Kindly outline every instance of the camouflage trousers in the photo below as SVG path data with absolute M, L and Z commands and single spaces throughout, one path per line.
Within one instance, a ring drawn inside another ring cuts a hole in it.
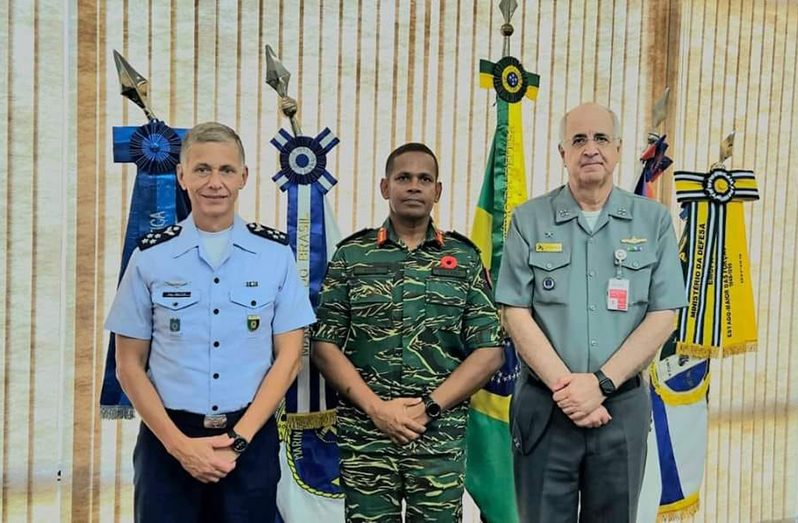
M 345 498 L 346 521 L 358 523 L 365 522 L 401 522 L 402 500 L 406 501 L 406 522 L 462 522 L 462 500 L 464 485 L 464 454 L 460 452 L 454 454 L 417 456 L 413 455 L 399 456 L 356 453 L 342 449 L 340 477 Z

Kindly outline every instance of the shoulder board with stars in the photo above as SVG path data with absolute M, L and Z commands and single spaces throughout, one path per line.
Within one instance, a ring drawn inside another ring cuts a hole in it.
M 284 245 L 288 245 L 288 238 L 287 234 L 281 231 L 253 222 L 247 224 L 247 227 L 250 232 L 256 235 L 276 242 Z
M 176 237 L 181 233 L 182 229 L 181 225 L 171 225 L 171 226 L 148 233 L 138 240 L 138 248 L 142 251 L 165 242 Z
M 374 228 L 365 228 L 353 233 L 339 241 L 336 245 L 337 248 L 344 244 L 352 240 L 360 237 L 366 234 L 375 230 Z
M 445 235 L 456 239 L 466 244 L 474 249 L 479 253 L 481 252 L 480 248 L 469 238 L 461 234 L 456 231 L 446 231 Z

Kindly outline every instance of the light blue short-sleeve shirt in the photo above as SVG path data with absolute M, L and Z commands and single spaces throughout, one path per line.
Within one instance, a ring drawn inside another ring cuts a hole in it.
M 315 321 L 307 290 L 298 277 L 292 252 L 289 246 L 253 234 L 239 216 L 235 217 L 228 251 L 215 268 L 209 261 L 192 216 L 180 223 L 180 232 L 174 237 L 142 250 L 136 249 L 130 259 L 105 324 L 109 331 L 133 338 L 151 340 L 148 374 L 166 408 L 204 414 L 223 413 L 239 410 L 251 402 L 273 361 L 273 335 L 305 327 Z
M 686 306 L 686 296 L 673 225 L 669 212 L 659 203 L 614 187 L 592 228 L 566 185 L 516 207 L 507 236 L 495 294 L 497 303 L 531 309 L 533 317 L 571 372 L 595 372 L 616 352 L 649 311 L 676 309 Z M 611 310 L 607 301 L 608 286 L 612 278 L 628 281 L 628 311 Z M 616 265 L 616 251 L 622 251 L 620 266 Z

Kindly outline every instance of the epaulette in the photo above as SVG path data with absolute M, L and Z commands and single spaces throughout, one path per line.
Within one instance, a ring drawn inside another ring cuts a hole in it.
M 459 240 L 475 249 L 477 253 L 481 253 L 481 249 L 469 238 L 463 235 L 456 231 L 447 231 L 445 234 L 458 240 Z
M 336 245 L 336 247 L 339 247 L 345 243 L 353 239 L 357 238 L 375 230 L 374 228 L 365 228 L 353 233 L 339 241 Z
M 279 230 L 264 226 L 258 223 L 247 223 L 247 227 L 250 232 L 256 235 L 276 242 L 285 245 L 289 243 L 287 234 Z
M 176 237 L 181 233 L 183 227 L 175 224 L 162 229 L 155 230 L 148 233 L 138 240 L 138 248 L 142 251 L 165 242 Z

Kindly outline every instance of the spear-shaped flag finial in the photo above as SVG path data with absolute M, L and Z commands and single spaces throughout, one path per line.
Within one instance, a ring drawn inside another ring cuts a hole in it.
M 121 94 L 143 109 L 148 119 L 155 121 L 156 117 L 151 107 L 148 94 L 148 80 L 138 73 L 120 53 L 114 50 L 113 53 L 121 88 Z
M 266 45 L 265 51 L 266 59 L 266 83 L 274 89 L 280 97 L 284 98 L 288 96 L 288 85 L 291 76 L 289 72 L 283 65 L 270 45 Z

